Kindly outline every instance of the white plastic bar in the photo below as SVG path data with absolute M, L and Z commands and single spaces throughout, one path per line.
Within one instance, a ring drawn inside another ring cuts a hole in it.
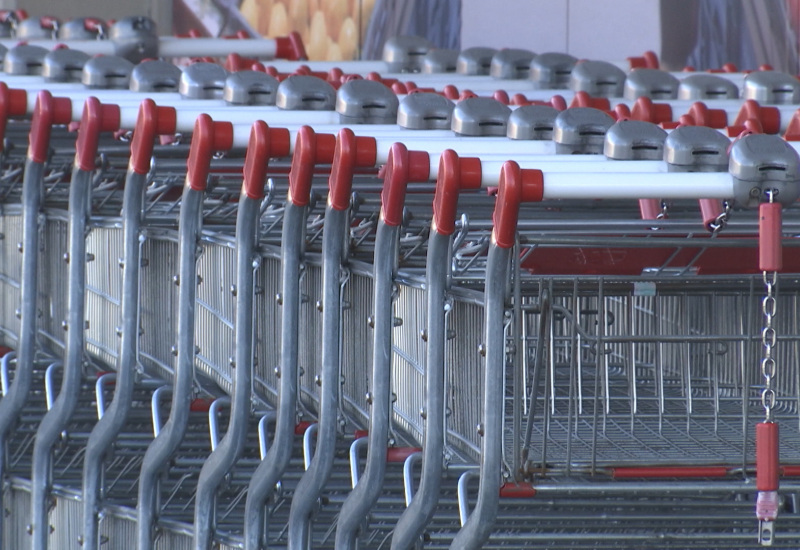
M 71 40 L 67 41 L 55 39 L 37 38 L 23 39 L 4 39 L 0 40 L 0 45 L 10 49 L 22 43 L 38 46 L 48 50 L 52 50 L 59 46 L 68 45 L 69 48 L 84 52 L 90 55 L 115 55 L 118 50 L 117 44 L 110 40 Z
M 588 178 L 585 173 L 566 173 L 544 172 L 543 199 L 726 199 L 734 196 L 733 179 L 728 173 L 662 173 L 640 174 L 632 173 L 598 174 Z M 500 174 L 500 165 L 488 162 L 483 169 L 482 185 L 496 185 Z M 527 166 L 520 162 L 522 168 L 535 168 L 535 166 Z

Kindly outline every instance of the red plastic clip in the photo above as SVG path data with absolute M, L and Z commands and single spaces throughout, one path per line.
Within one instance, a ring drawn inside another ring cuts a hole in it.
M 517 163 L 512 161 L 507 161 L 502 165 L 498 186 L 498 191 L 493 216 L 494 228 L 493 235 L 494 241 L 500 248 L 510 248 L 514 245 L 518 219 L 519 208 L 520 202 L 536 202 L 542 200 L 544 188 L 543 174 L 541 170 L 521 169 Z
M 381 216 L 385 224 L 392 226 L 397 226 L 401 224 L 407 184 L 413 182 L 423 182 L 428 181 L 430 173 L 430 158 L 428 153 L 423 151 L 408 151 L 405 145 L 401 143 L 394 143 L 390 150 L 386 165 L 383 170 L 384 183 L 381 196 Z
M 243 171 L 243 191 L 249 199 L 260 200 L 264 197 L 264 185 L 268 171 L 269 159 L 288 156 L 290 147 L 290 135 L 288 130 L 284 128 L 271 128 L 263 121 L 256 121 L 252 127 L 247 149 Z
M 212 157 L 215 152 L 229 150 L 233 143 L 233 125 L 229 122 L 213 121 L 209 115 L 204 113 L 199 115 L 195 123 L 187 164 L 187 172 L 186 183 L 193 191 L 205 191 Z
M 455 230 L 455 218 L 459 192 L 463 189 L 477 189 L 481 187 L 482 168 L 480 158 L 460 158 L 456 152 L 448 149 L 441 154 L 437 177 L 436 188 L 433 205 L 433 229 L 442 235 L 452 235 Z

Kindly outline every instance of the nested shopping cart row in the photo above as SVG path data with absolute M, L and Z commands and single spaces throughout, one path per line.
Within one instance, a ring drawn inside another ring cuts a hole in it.
M 348 131 L 298 112 L 295 125 L 268 111 L 250 115 L 269 124 L 227 124 L 228 109 L 209 109 L 189 126 L 157 101 L 115 108 L 90 99 L 78 138 L 61 127 L 72 119 L 76 103 L 61 100 L 41 93 L 30 125 L 14 121 L 8 131 L 32 135 L 28 149 L 9 137 L 4 187 L 4 330 L 17 356 L 7 356 L 7 396 L 23 396 L 16 408 L 0 409 L 20 425 L 4 433 L 10 457 L 12 515 L 4 534 L 11 545 L 110 544 L 204 547 L 213 539 L 230 547 L 352 545 L 410 547 L 421 535 L 429 546 L 518 545 L 544 540 L 598 547 L 672 537 L 676 544 L 754 545 L 752 425 L 758 413 L 761 281 L 753 207 L 773 193 L 788 206 L 780 237 L 795 231 L 791 203 L 797 192 L 797 160 L 793 148 L 775 136 L 745 136 L 728 152 L 713 129 L 658 132 L 613 120 L 599 111 L 550 112 L 551 135 L 572 118 L 586 115 L 593 129 L 574 143 L 541 140 L 524 152 L 518 141 L 355 125 Z M 791 357 L 796 322 L 777 315 L 782 355 L 776 414 L 784 430 L 783 452 L 790 457 L 798 394 Z M 619 147 L 626 139 L 634 157 L 673 160 L 605 160 L 573 154 Z M 550 523 L 534 524 L 541 502 L 536 492 L 570 501 L 569 512 L 542 510 Z M 777 529 L 775 544 L 795 545 L 790 499 Z M 112 138 L 115 127 L 135 110 L 137 123 L 129 145 Z M 777 311 L 792 311 L 794 280 L 781 275 Z M 691 523 L 697 506 L 714 510 L 715 522 Z M 697 163 L 678 162 L 681 133 Z M 601 521 L 612 510 L 636 529 Z M 650 495 L 647 513 L 635 513 L 638 494 Z M 708 217 L 699 200 L 718 200 L 716 215 Z M 657 215 L 646 215 L 640 200 L 657 201 Z M 158 134 L 167 134 L 172 144 L 155 146 Z M 673 516 L 687 527 L 663 524 Z M 787 251 L 786 271 L 797 271 Z

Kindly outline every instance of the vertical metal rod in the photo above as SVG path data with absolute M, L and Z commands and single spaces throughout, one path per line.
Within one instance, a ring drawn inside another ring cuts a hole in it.
M 401 226 L 389 225 L 381 219 L 378 225 L 375 243 L 374 270 L 373 339 L 374 346 L 371 379 L 372 400 L 370 413 L 367 461 L 363 476 L 344 502 L 339 515 L 335 538 L 336 548 L 351 549 L 355 547 L 355 540 L 359 528 L 383 490 L 386 467 L 387 447 L 391 410 L 391 382 L 393 311 L 393 276 L 398 253 L 399 238 Z
M 121 310 L 122 317 L 120 350 L 112 402 L 90 434 L 84 460 L 82 483 L 83 507 L 83 549 L 98 550 L 100 543 L 98 535 L 98 520 L 101 476 L 103 471 L 103 461 L 108 450 L 125 424 L 130 410 L 137 363 L 137 345 L 139 334 L 138 306 L 139 302 L 139 282 L 141 267 L 141 249 L 139 240 L 141 233 L 142 207 L 147 176 L 130 170 L 126 177 L 122 211 L 123 233 L 123 272 Z
M 480 483 L 476 505 L 462 529 L 458 532 L 450 546 L 451 550 L 468 550 L 481 548 L 488 538 L 494 526 L 498 507 L 502 464 L 503 436 L 502 432 L 505 370 L 505 341 L 504 334 L 505 290 L 508 277 L 510 258 L 513 248 L 502 248 L 493 241 L 489 248 L 486 271 L 485 295 L 486 337 L 486 358 L 484 382 L 483 423 L 483 437 L 481 442 Z
M 446 343 L 445 306 L 450 267 L 451 236 L 442 234 L 434 230 L 429 237 L 426 265 L 427 305 L 427 342 L 425 362 L 425 430 L 423 436 L 422 469 L 419 487 L 410 504 L 400 517 L 394 531 L 391 546 L 391 550 L 401 550 L 413 547 L 432 518 L 438 504 L 443 466 L 443 455 L 445 432 L 445 351 Z
M 27 158 L 23 182 L 22 202 L 23 210 L 22 214 L 23 232 L 22 242 L 21 305 L 20 332 L 14 377 L 7 394 L 0 401 L 0 479 L 5 479 L 5 460 L 7 456 L 6 446 L 8 433 L 27 400 L 32 382 L 35 349 L 37 309 L 40 211 L 42 204 L 44 164 Z M 4 522 L 0 521 L 0 540 L 3 540 L 2 526 Z
M 154 523 L 156 518 L 157 487 L 159 475 L 182 441 L 187 427 L 191 403 L 195 353 L 194 332 L 195 304 L 197 280 L 197 246 L 201 220 L 201 207 L 204 193 L 185 185 L 181 203 L 179 229 L 179 289 L 177 339 L 177 357 L 172 386 L 172 399 L 169 418 L 145 453 L 139 477 L 137 514 L 137 550 L 148 550 L 153 548 Z
M 33 450 L 31 528 L 33 550 L 43 550 L 47 548 L 50 534 L 48 516 L 48 495 L 52 482 L 52 449 L 74 413 L 79 398 L 85 348 L 86 238 L 91 198 L 92 173 L 75 167 L 70 185 L 68 247 L 68 312 L 66 322 L 67 337 L 62 382 L 58 396 L 53 406 L 42 419 L 37 432 Z
M 340 389 L 339 373 L 340 369 L 341 297 L 342 263 L 344 259 L 344 245 L 349 219 L 347 210 L 338 210 L 329 204 L 326 210 L 323 240 L 323 313 L 322 362 L 318 429 L 316 448 L 310 466 L 298 483 L 290 511 L 288 531 L 288 549 L 293 550 L 308 550 L 310 541 L 311 512 L 330 475 L 333 464 L 338 425 L 338 408 Z
M 243 451 L 246 439 L 251 400 L 253 365 L 253 315 L 256 232 L 259 218 L 260 201 L 249 198 L 246 192 L 241 192 L 239 199 L 236 227 L 237 265 L 235 337 L 235 367 L 230 419 L 225 435 L 203 465 L 199 477 L 195 499 L 194 522 L 194 549 L 199 550 L 209 550 L 212 544 L 214 515 L 217 488 Z
M 250 481 L 245 505 L 244 538 L 246 550 L 256 550 L 261 548 L 268 527 L 270 508 L 265 505 L 273 493 L 276 485 L 288 466 L 294 443 L 297 402 L 298 374 L 300 291 L 299 286 L 303 249 L 304 234 L 307 206 L 297 206 L 289 199 L 285 205 L 282 233 L 281 265 L 282 273 L 281 343 L 279 395 L 274 439 L 266 455 L 255 471 Z

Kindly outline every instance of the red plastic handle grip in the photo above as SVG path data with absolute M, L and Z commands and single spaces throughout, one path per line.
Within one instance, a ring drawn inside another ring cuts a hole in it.
M 611 108 L 609 99 L 602 97 L 593 97 L 585 91 L 576 92 L 570 105 L 570 108 L 577 107 L 586 107 L 609 111 Z
M 392 463 L 400 463 L 405 461 L 409 456 L 422 450 L 421 448 L 413 447 L 392 447 L 387 449 L 387 453 L 386 458 L 387 462 Z
M 423 182 L 428 180 L 430 168 L 430 158 L 428 152 L 418 151 L 408 151 L 405 145 L 401 143 L 396 143 L 391 146 L 386 165 L 383 170 L 383 176 L 384 182 L 381 197 L 381 216 L 385 224 L 392 226 L 399 226 L 402 222 L 402 216 L 405 199 L 407 184 L 411 182 Z
M 712 229 L 711 226 L 724 211 L 724 207 L 721 200 L 717 199 L 701 199 L 698 201 L 704 226 L 710 230 Z
M 281 59 L 287 59 L 293 61 L 309 59 L 304 47 L 301 35 L 297 32 L 293 30 L 288 36 L 276 38 L 276 58 Z
M 433 205 L 433 229 L 442 235 L 451 235 L 455 230 L 455 218 L 459 192 L 463 189 L 476 189 L 481 186 L 482 166 L 479 158 L 460 158 L 456 152 L 448 149 L 443 152 L 440 159 Z
M 528 169 L 522 170 L 516 162 L 508 161 L 503 164 L 499 180 L 497 196 L 493 217 L 494 227 L 493 235 L 494 241 L 499 247 L 508 249 L 514 246 L 520 203 L 541 201 L 543 196 L 543 173 L 539 170 Z
M 536 496 L 536 489 L 529 483 L 504 483 L 500 488 L 499 494 L 501 498 L 532 498 Z
M 248 197 L 254 200 L 261 200 L 264 196 L 264 185 L 267 175 L 270 158 L 285 157 L 289 155 L 290 147 L 290 135 L 288 130 L 284 128 L 271 128 L 263 121 L 256 121 L 251 130 L 243 171 L 243 190 Z
M 155 138 L 159 135 L 174 134 L 176 130 L 176 110 L 172 107 L 158 107 L 152 99 L 146 99 L 141 103 L 138 113 L 131 146 L 130 168 L 137 174 L 145 174 L 149 171 Z
M 299 129 L 297 136 L 289 174 L 289 191 L 288 200 L 297 206 L 307 206 L 310 199 L 310 191 L 316 164 L 330 164 L 333 160 L 336 138 L 331 134 L 316 134 L 310 126 L 304 126 Z
M 762 492 L 777 491 L 779 484 L 780 469 L 779 460 L 779 429 L 778 424 L 771 422 L 764 422 L 756 425 L 756 486 L 758 491 Z
M 756 100 L 748 99 L 743 104 L 734 122 L 734 125 L 745 125 L 748 120 L 754 119 L 760 122 L 764 133 L 771 134 L 776 134 L 780 132 L 780 110 L 776 107 L 761 107 Z
M 120 109 L 118 105 L 110 104 L 102 104 L 96 97 L 90 97 L 85 101 L 76 144 L 76 163 L 81 170 L 86 171 L 94 170 L 99 141 L 100 133 L 118 130 L 120 123 Z
M 763 203 L 759 205 L 759 267 L 760 271 L 774 272 L 780 271 L 783 267 L 782 260 L 782 206 L 778 203 Z
M 694 102 L 690 108 L 688 114 L 693 118 L 697 125 L 706 126 L 717 129 L 725 128 L 728 124 L 728 119 L 726 111 L 721 109 L 709 109 L 705 103 L 701 102 Z
M 641 219 L 646 220 L 652 220 L 657 219 L 662 213 L 661 201 L 657 199 L 640 199 L 639 204 Z
M 58 124 L 67 124 L 71 121 L 72 113 L 72 106 L 69 98 L 54 98 L 47 90 L 43 90 L 38 93 L 31 124 L 31 128 L 29 136 L 29 145 L 28 156 L 33 162 L 42 163 L 47 160 L 52 126 Z
M 352 130 L 345 128 L 338 133 L 329 182 L 329 204 L 336 210 L 342 211 L 348 208 L 354 170 L 358 167 L 369 167 L 375 165 L 377 157 L 377 145 L 374 138 L 364 137 L 356 137 Z
M 187 165 L 187 176 L 186 183 L 194 191 L 205 191 L 212 157 L 215 152 L 231 149 L 233 142 L 233 125 L 229 122 L 213 121 L 210 116 L 204 113 L 198 116 L 194 128 Z
M 12 117 L 25 115 L 27 110 L 27 90 L 9 89 L 5 82 L 0 82 L 0 150 L 2 150 L 4 138 L 8 120 Z
M 631 119 L 649 122 L 659 124 L 673 121 L 673 112 L 670 104 L 660 103 L 654 103 L 649 97 L 644 96 L 637 98 L 631 111 Z

